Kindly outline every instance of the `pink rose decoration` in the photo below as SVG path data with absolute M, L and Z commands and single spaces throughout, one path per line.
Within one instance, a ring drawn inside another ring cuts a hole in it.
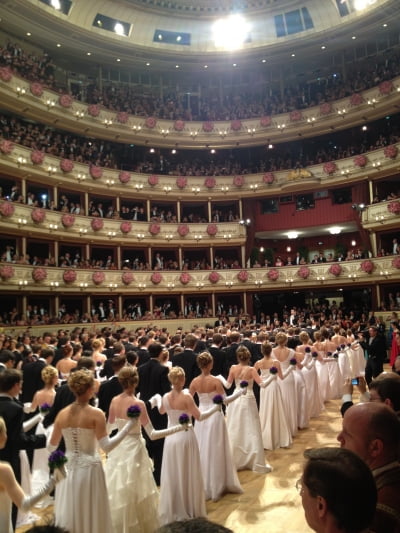
M 212 132 L 214 128 L 214 123 L 210 121 L 207 121 L 203 123 L 202 128 L 204 132 Z
M 242 122 L 239 120 L 233 120 L 231 123 L 231 130 L 235 131 L 239 131 L 242 127 Z
M 217 234 L 218 230 L 218 228 L 216 224 L 214 223 L 209 223 L 207 227 L 207 234 L 210 236 L 214 236 Z
M 375 266 L 373 262 L 371 260 L 367 259 L 362 262 L 360 267 L 362 271 L 369 274 L 373 272 L 375 268 Z
M 0 206 L 0 214 L 5 217 L 9 217 L 13 215 L 15 211 L 15 207 L 11 201 L 4 201 Z
M 70 269 L 63 271 L 63 279 L 65 283 L 71 283 L 75 282 L 77 278 L 77 274 L 75 270 Z
M 179 189 L 184 189 L 187 185 L 187 178 L 184 176 L 179 176 L 176 180 L 176 184 Z
M 396 145 L 389 145 L 391 146 L 386 146 L 384 149 L 384 153 L 385 157 L 392 159 L 394 159 L 396 158 L 398 153 L 398 149 Z
M 0 151 L 4 154 L 8 155 L 11 154 L 14 148 L 14 144 L 13 142 L 9 140 L 3 139 L 0 143 Z
M 47 271 L 45 268 L 41 267 L 37 267 L 33 269 L 32 273 L 32 277 L 35 282 L 40 282 L 44 281 L 47 277 Z
M 129 182 L 131 178 L 131 177 L 130 173 L 125 171 L 121 171 L 119 174 L 119 181 L 124 184 Z
M 159 272 L 154 272 L 151 276 L 151 280 L 153 284 L 159 284 L 162 280 L 163 279 L 161 273 Z
M 151 235 L 155 235 L 159 234 L 161 229 L 159 224 L 155 223 L 151 223 L 149 227 L 149 231 Z
M 242 270 L 238 272 L 237 276 L 238 280 L 242 282 L 246 282 L 248 279 L 249 274 L 248 273 L 246 270 Z
M 185 122 L 181 120 L 176 120 L 174 124 L 174 129 L 177 131 L 183 131 L 183 130 L 185 126 Z
M 368 161 L 366 156 L 364 155 L 357 155 L 354 159 L 353 161 L 356 166 L 361 167 L 361 168 L 366 166 L 367 162 Z
M 74 167 L 74 163 L 72 160 L 68 159 L 62 159 L 60 162 L 60 167 L 63 172 L 67 173 L 72 171 Z
M 100 107 L 96 104 L 90 104 L 87 109 L 88 114 L 93 117 L 95 117 L 99 116 L 100 112 Z
M 72 97 L 68 94 L 61 94 L 59 98 L 59 104 L 64 108 L 69 108 L 72 106 L 73 102 L 73 101 Z
M 96 217 L 91 220 L 91 227 L 93 230 L 94 231 L 99 231 L 103 229 L 104 223 L 103 219 L 98 217 Z
M 328 175 L 330 175 L 334 173 L 337 169 L 337 166 L 335 162 L 332 161 L 324 163 L 323 167 L 323 171 Z
M 104 168 L 93 165 L 90 165 L 89 171 L 92 178 L 95 179 L 99 179 L 102 177 L 103 173 L 103 169 Z
M 210 176 L 205 179 L 204 184 L 206 188 L 211 189 L 215 187 L 216 183 L 216 181 L 214 177 L 210 177 Z
M 388 80 L 380 83 L 379 87 L 379 91 L 381 95 L 386 95 L 390 94 L 393 89 L 393 85 L 392 81 Z
M 147 128 L 152 129 L 156 126 L 157 122 L 157 120 L 153 117 L 147 117 L 145 121 L 145 125 Z
M 350 98 L 350 104 L 353 106 L 357 106 L 363 103 L 363 99 L 364 100 L 362 95 L 358 93 L 354 93 Z
M 299 110 L 293 110 L 290 114 L 290 121 L 295 122 L 302 120 L 302 112 Z
M 271 281 L 276 281 L 279 277 L 279 271 L 276 269 L 270 269 L 267 274 L 268 279 Z
M 329 274 L 330 274 L 337 277 L 338 276 L 342 273 L 342 267 L 340 264 L 336 263 L 331 265 L 330 266 L 328 270 Z
M 37 164 L 39 164 L 38 165 L 43 163 L 45 157 L 45 153 L 39 150 L 33 150 L 30 155 L 32 163 Z
M 157 175 L 150 175 L 148 179 L 148 181 L 149 185 L 153 187 L 159 184 L 159 179 Z
M 38 97 L 42 96 L 43 92 L 43 87 L 41 83 L 37 82 L 32 82 L 30 85 L 30 90 L 33 95 Z
M 178 233 L 181 237 L 185 237 L 189 232 L 189 226 L 185 224 L 182 224 L 178 226 Z
M 233 180 L 233 184 L 237 187 L 239 188 L 243 186 L 245 182 L 245 178 L 241 175 L 236 175 L 238 176 L 234 176 Z
M 399 214 L 400 212 L 400 201 L 391 201 L 387 206 L 388 211 L 393 214 Z
M 99 285 L 103 283 L 105 280 L 105 273 L 101 271 L 95 271 L 92 275 L 92 280 L 95 285 Z
M 260 124 L 262 127 L 266 127 L 270 126 L 272 121 L 270 116 L 265 116 L 260 119 Z
M 124 124 L 128 122 L 129 116 L 127 112 L 118 112 L 116 117 L 118 122 Z
M 272 184 L 274 182 L 275 178 L 274 174 L 272 172 L 268 172 L 264 174 L 263 179 L 264 183 L 268 184 Z
M 122 279 L 123 284 L 128 285 L 134 281 L 134 274 L 130 271 L 124 271 L 121 276 L 121 281 Z
M 218 272 L 214 271 L 211 271 L 208 277 L 210 282 L 214 284 L 218 282 L 220 279 L 220 274 Z
M 0 268 L 0 278 L 3 280 L 8 280 L 14 276 L 14 268 L 10 265 L 5 265 L 1 267 Z
M 320 114 L 323 115 L 327 115 L 331 113 L 332 111 L 332 107 L 331 103 L 325 102 L 320 105 Z
M 12 78 L 13 77 L 11 69 L 8 67 L 1 67 L 0 70 L 0 79 L 5 82 L 9 82 Z
M 306 266 L 302 266 L 298 269 L 297 274 L 298 276 L 303 279 L 307 279 L 311 273 L 309 268 Z
M 127 234 L 131 232 L 132 228 L 132 223 L 129 221 L 122 221 L 120 225 L 120 229 L 122 233 Z
M 46 217 L 46 212 L 43 208 L 39 208 L 37 207 L 33 209 L 31 213 L 31 217 L 34 222 L 39 224 L 40 223 L 44 222 L 44 221 Z
M 188 284 L 191 280 L 192 279 L 191 275 L 187 272 L 182 272 L 179 279 L 180 279 L 180 282 L 184 285 Z
M 392 264 L 393 268 L 400 269 L 400 257 L 395 257 L 392 262 Z
M 61 218 L 61 222 L 64 227 L 68 228 L 73 226 L 75 222 L 75 217 L 73 214 L 65 213 Z

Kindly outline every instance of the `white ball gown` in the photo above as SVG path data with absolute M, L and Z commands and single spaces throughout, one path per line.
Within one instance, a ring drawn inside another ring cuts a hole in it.
M 206 517 L 205 497 L 198 444 L 192 427 L 185 431 L 180 431 L 165 438 L 161 471 L 159 509 L 160 524 L 164 525 L 174 521 L 180 521 L 198 517 Z M 175 410 L 170 407 L 167 396 L 164 396 L 162 402 L 168 416 L 168 427 L 179 424 L 179 420 L 182 410 Z
M 152 533 L 159 527 L 158 514 L 158 491 L 152 473 L 152 463 L 148 455 L 144 439 L 141 432 L 141 426 L 139 419 L 120 444 L 109 453 L 105 467 L 106 481 L 108 491 L 112 522 L 115 533 Z M 126 419 L 115 419 L 119 432 L 126 423 Z
M 330 385 L 329 376 L 329 372 L 328 363 L 321 361 L 317 359 L 316 362 L 316 368 L 318 376 L 319 382 L 319 388 L 321 396 L 321 401 L 325 402 L 333 398 L 333 397 Z M 325 351 L 317 351 L 318 355 L 323 358 L 325 357 Z
M 201 453 L 200 458 L 206 498 L 217 502 L 225 493 L 243 493 L 233 461 L 228 434 L 224 417 L 223 412 L 218 412 L 204 420 L 195 422 L 194 430 Z M 199 408 L 202 413 L 214 406 L 213 400 L 215 392 L 211 393 L 197 393 L 199 400 Z
M 287 420 L 283 404 L 281 392 L 278 382 L 278 378 L 276 375 L 266 388 L 260 388 L 260 405 L 259 414 L 262 433 L 263 449 L 273 450 L 281 447 L 286 448 L 292 444 L 292 438 L 289 426 Z M 271 376 L 269 369 L 261 369 L 261 377 L 264 381 Z
M 261 473 L 267 473 L 271 471 L 271 467 L 265 463 L 265 456 L 261 432 L 261 428 L 256 401 L 253 391 L 253 379 L 248 381 L 247 393 L 227 406 L 226 416 L 226 420 L 229 438 L 231 445 L 233 459 L 237 470 L 242 470 L 246 469 Z M 235 380 L 236 390 L 240 387 L 241 379 Z
M 328 363 L 328 369 L 329 375 L 330 387 L 332 394 L 332 399 L 337 399 L 342 396 L 342 392 L 344 380 L 343 379 L 340 370 L 338 359 L 332 357 L 333 360 Z
M 102 463 L 98 450 L 98 443 L 93 430 L 85 428 L 69 428 L 62 429 L 62 433 L 66 447 L 66 454 L 68 461 L 66 465 L 68 473 L 67 478 L 61 481 L 56 488 L 54 513 L 56 525 L 64 528 L 70 533 L 115 533 L 112 524 L 107 491 Z
M 319 382 L 317 372 L 315 366 L 315 361 L 312 360 L 311 355 L 305 354 L 302 371 L 305 379 L 307 395 L 309 406 L 309 412 L 311 418 L 318 417 L 324 408 L 324 404 L 321 400 L 321 395 L 319 389 Z
M 281 390 L 282 398 L 286 416 L 292 436 L 296 435 L 298 430 L 297 413 L 298 406 L 297 405 L 297 394 L 296 390 L 295 379 L 292 372 L 283 380 L 279 380 L 278 383 Z M 288 348 L 288 355 L 284 361 L 279 360 L 281 367 L 283 373 L 290 367 L 290 359 L 294 358 L 294 350 Z M 275 359 L 278 359 L 274 353 L 274 350 L 271 351 Z

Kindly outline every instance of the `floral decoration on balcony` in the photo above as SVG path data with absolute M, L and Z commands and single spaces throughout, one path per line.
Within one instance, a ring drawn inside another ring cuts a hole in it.
M 264 174 L 263 178 L 263 182 L 267 184 L 272 184 L 275 180 L 275 176 L 273 172 L 268 172 Z
M 232 130 L 236 132 L 240 130 L 242 127 L 242 122 L 239 120 L 234 120 L 232 121 L 231 122 L 231 126 L 230 124 L 231 130 Z
M 157 175 L 150 175 L 148 178 L 148 182 L 150 186 L 154 187 L 154 186 L 158 185 L 159 181 L 159 179 Z
M 87 109 L 88 114 L 93 117 L 98 117 L 100 113 L 100 106 L 96 104 L 90 104 Z
M 209 189 L 211 189 L 215 187 L 216 183 L 216 181 L 214 177 L 210 176 L 207 176 L 204 182 L 205 187 Z
M 221 277 L 219 273 L 215 271 L 210 272 L 210 273 L 208 277 L 210 282 L 214 284 L 218 282 L 219 281 Z
M 214 128 L 214 123 L 210 121 L 207 121 L 203 123 L 202 128 L 204 132 L 212 132 Z
M 329 266 L 328 273 L 334 276 L 338 277 L 342 272 L 342 267 L 340 264 L 336 263 Z
M 190 231 L 189 226 L 186 224 L 182 224 L 178 226 L 178 233 L 181 237 L 185 237 Z
M 4 154 L 8 155 L 11 154 L 14 148 L 14 144 L 12 141 L 5 139 L 3 139 L 0 143 L 0 151 Z
M 92 280 L 95 285 L 99 285 L 103 283 L 105 280 L 105 273 L 101 271 L 95 271 L 92 275 Z
M 324 163 L 323 167 L 323 171 L 328 175 L 330 175 L 337 171 L 337 166 L 335 162 L 331 161 Z
M 392 264 L 393 268 L 400 269 L 400 256 L 397 256 L 399 257 L 395 257 L 392 261 Z
M 260 120 L 260 124 L 262 127 L 266 127 L 270 126 L 272 121 L 270 116 L 263 116 Z
M 13 215 L 15 211 L 15 207 L 11 201 L 4 201 L 0 206 L 0 214 L 5 217 L 9 217 Z
M 398 153 L 398 149 L 396 145 L 389 145 L 384 148 L 384 154 L 386 158 L 394 159 L 396 158 Z
M 122 221 L 120 225 L 120 229 L 122 233 L 127 234 L 131 232 L 132 228 L 132 223 L 129 221 Z
M 64 108 L 69 108 L 72 106 L 73 102 L 73 98 L 68 94 L 61 94 L 59 98 L 59 104 Z
M 131 176 L 129 172 L 125 171 L 121 171 L 119 174 L 119 181 L 124 184 L 129 182 L 131 178 Z
M 185 285 L 189 283 L 192 279 L 191 275 L 187 272 L 182 272 L 179 279 L 182 284 Z
M 311 272 L 308 266 L 302 266 L 298 269 L 297 273 L 298 277 L 303 278 L 301 279 L 306 279 L 310 276 Z
M 0 268 L 0 278 L 3 280 L 8 280 L 14 276 L 14 268 L 10 265 L 5 265 L 1 267 Z
M 47 271 L 45 268 L 41 267 L 37 267 L 33 269 L 32 274 L 32 279 L 36 282 L 40 282 L 44 281 L 47 277 Z
M 126 124 L 128 122 L 129 118 L 129 116 L 127 112 L 121 111 L 119 112 L 118 112 L 116 117 L 118 122 L 122 124 Z
M 274 281 L 278 280 L 279 276 L 279 271 L 276 269 L 271 269 L 267 272 L 267 276 L 270 281 Z
M 157 122 L 156 118 L 152 117 L 147 117 L 145 121 L 145 126 L 150 129 L 152 129 L 156 126 Z
M 375 267 L 375 265 L 372 260 L 366 259 L 361 263 L 360 267 L 363 272 L 370 274 L 374 271 Z
M 218 232 L 218 227 L 215 223 L 211 223 L 207 225 L 207 234 L 210 236 L 215 236 Z
M 390 213 L 395 214 L 400 214 L 400 202 L 399 200 L 395 200 L 388 203 L 387 208 Z
M 245 180 L 244 176 L 240 175 L 236 175 L 235 177 L 234 175 L 233 182 L 234 186 L 240 188 L 244 185 L 245 181 Z
M 350 104 L 353 106 L 357 106 L 363 103 L 364 100 L 362 94 L 358 93 L 353 93 L 350 98 Z
M 152 283 L 157 285 L 157 284 L 161 283 L 161 282 L 163 278 L 161 273 L 159 272 L 153 272 L 151 276 L 151 281 Z
M 46 213 L 45 209 L 37 207 L 32 210 L 31 215 L 32 220 L 36 223 L 38 224 L 43 223 L 46 217 Z
M 151 223 L 153 224 L 150 224 L 149 229 L 150 234 L 155 236 L 159 234 L 161 229 L 160 224 L 155 223 Z
M 30 91 L 34 96 L 38 97 L 42 96 L 43 92 L 43 85 L 39 82 L 32 82 L 30 85 Z
M 75 270 L 69 269 L 68 269 L 63 272 L 63 279 L 65 283 L 71 283 L 75 282 L 77 278 L 77 274 Z
M 237 279 L 242 282 L 246 282 L 248 279 L 249 275 L 247 270 L 240 270 L 237 275 Z
M 179 176 L 176 180 L 176 184 L 179 189 L 184 189 L 187 185 L 187 178 L 184 176 Z
M 331 113 L 332 111 L 332 104 L 328 102 L 325 102 L 320 105 L 320 114 L 323 115 L 327 115 Z
M 379 84 L 379 91 L 381 95 L 387 95 L 391 93 L 393 89 L 393 83 L 391 80 L 387 80 L 382 82 Z
M 174 127 L 175 131 L 183 131 L 183 130 L 185 126 L 185 122 L 182 120 L 176 120 L 174 123 Z
M 43 163 L 45 157 L 45 153 L 39 150 L 35 150 L 31 152 L 30 156 L 32 163 L 37 164 L 39 164 L 38 165 Z
M 128 285 L 134 281 L 134 274 L 130 271 L 126 271 L 122 273 L 121 278 L 123 284 Z
M 7 67 L 1 67 L 0 70 L 0 79 L 5 82 L 9 82 L 12 78 L 13 77 L 11 69 Z
M 62 225 L 66 228 L 72 227 L 74 225 L 75 221 L 75 216 L 74 214 L 66 213 L 62 215 L 61 220 Z
M 289 116 L 291 122 L 297 122 L 301 120 L 302 120 L 303 116 L 302 117 L 302 112 L 299 110 L 295 110 L 291 111 L 291 112 Z
M 90 165 L 89 170 L 91 177 L 96 180 L 101 178 L 103 174 L 103 168 L 95 165 Z
M 74 163 L 72 160 L 63 158 L 65 159 L 61 159 L 60 163 L 60 167 L 63 172 L 67 173 L 72 171 L 74 167 Z
M 102 230 L 104 226 L 104 222 L 102 218 L 96 217 L 91 220 L 91 227 L 93 230 L 94 231 L 98 231 Z
M 353 161 L 355 166 L 363 168 L 364 167 L 365 167 L 368 161 L 366 156 L 362 154 L 360 154 L 355 157 Z

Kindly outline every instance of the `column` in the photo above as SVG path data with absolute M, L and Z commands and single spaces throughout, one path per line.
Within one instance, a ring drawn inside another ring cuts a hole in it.
M 180 222 L 181 222 L 181 202 L 177 200 L 176 207 L 177 213 L 176 211 L 177 221 Z
M 215 292 L 211 293 L 211 303 L 213 316 L 216 316 L 216 307 L 215 296 Z
M 376 232 L 371 232 L 370 235 L 371 250 L 374 257 L 378 256 L 377 255 L 377 245 Z
M 243 218 L 243 210 L 242 199 L 239 199 L 239 219 L 242 220 Z
M 211 201 L 209 201 L 207 202 L 208 212 L 208 221 L 211 222 L 212 220 L 212 210 Z

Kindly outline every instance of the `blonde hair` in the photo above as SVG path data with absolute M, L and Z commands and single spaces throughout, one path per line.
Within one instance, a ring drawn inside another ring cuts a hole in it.
M 247 362 L 251 359 L 251 355 L 249 350 L 244 346 L 240 346 L 236 351 L 237 360 L 240 362 Z
M 281 345 L 286 344 L 288 336 L 283 332 L 278 332 L 275 337 L 275 340 L 278 345 Z
M 213 358 L 211 354 L 208 352 L 201 352 L 197 357 L 197 364 L 200 369 L 206 368 L 212 361 L 213 363 Z
M 56 376 L 57 378 L 58 376 L 58 372 L 56 368 L 50 365 L 46 365 L 42 370 L 41 373 L 41 377 L 45 385 L 51 384 Z
M 304 342 L 308 342 L 310 339 L 309 335 L 306 331 L 302 331 L 299 335 L 299 339 L 304 343 Z
M 5 422 L 3 417 L 0 417 L 0 435 L 3 435 L 7 433 L 7 430 Z
M 131 366 L 125 366 L 121 368 L 118 374 L 118 379 L 121 385 L 124 390 L 128 388 L 132 387 L 136 388 L 139 382 L 139 377 L 138 372 L 136 368 Z
M 97 338 L 92 341 L 92 348 L 93 350 L 97 350 L 104 346 L 104 340 L 102 339 Z
M 88 389 L 94 385 L 94 378 L 92 373 L 86 369 L 82 369 L 71 373 L 68 379 L 68 386 L 75 396 L 80 396 L 84 394 Z
M 178 366 L 174 366 L 170 371 L 168 375 L 169 380 L 172 385 L 176 384 L 182 377 L 185 378 L 185 374 L 184 369 Z
M 268 341 L 264 341 L 261 347 L 261 351 L 263 355 L 263 356 L 270 357 L 272 350 L 272 346 Z

